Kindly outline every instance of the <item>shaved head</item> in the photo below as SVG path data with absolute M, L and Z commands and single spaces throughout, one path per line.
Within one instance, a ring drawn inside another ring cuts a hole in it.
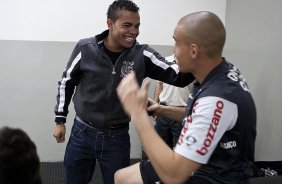
M 208 57 L 212 57 L 210 58 L 221 56 L 224 44 L 226 35 L 224 26 L 218 16 L 213 13 L 204 11 L 202 12 L 198 12 L 186 15 L 180 19 L 176 27 L 176 32 L 180 33 L 185 41 L 189 44 L 194 43 L 198 45 Z

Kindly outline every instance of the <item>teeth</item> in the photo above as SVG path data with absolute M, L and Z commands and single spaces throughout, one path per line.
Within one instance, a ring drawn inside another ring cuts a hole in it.
M 133 41 L 133 38 L 131 37 L 126 37 L 126 40 L 129 41 Z

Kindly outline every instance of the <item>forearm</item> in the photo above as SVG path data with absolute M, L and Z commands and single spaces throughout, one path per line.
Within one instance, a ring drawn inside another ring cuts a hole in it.
M 155 131 L 150 122 L 147 115 L 143 112 L 142 115 L 140 114 L 136 117 L 132 117 L 132 121 L 134 122 L 135 126 L 140 138 L 146 152 L 150 160 L 153 164 L 154 168 L 157 172 L 160 178 L 162 178 L 171 174 L 171 169 L 167 166 L 171 166 L 171 163 L 173 163 L 173 159 L 174 151 L 169 148 L 158 135 Z
M 72 83 L 65 83 L 61 82 L 64 81 L 64 77 L 61 81 L 59 81 L 58 91 L 56 103 L 54 111 L 56 116 L 55 118 L 55 122 L 59 123 L 63 122 L 64 123 L 66 122 L 66 118 L 68 113 L 68 107 L 71 101 L 73 93 L 74 93 L 75 86 L 72 85 Z
M 184 116 L 185 110 L 186 107 L 180 107 L 172 106 L 160 105 L 158 109 L 156 111 L 157 116 L 161 116 L 177 121 L 181 122 Z
M 187 165 L 187 162 L 192 162 L 174 152 L 172 149 L 167 146 L 155 131 L 150 122 L 146 113 L 139 113 L 138 116 L 132 116 L 132 120 L 134 123 L 144 148 L 158 175 L 164 183 L 182 183 L 187 180 L 198 165 L 194 165 L 194 163 Z
M 153 100 L 157 102 L 159 102 L 159 96 L 161 92 L 163 89 L 163 83 L 159 81 L 158 81 L 156 85 L 156 88 L 155 88 Z

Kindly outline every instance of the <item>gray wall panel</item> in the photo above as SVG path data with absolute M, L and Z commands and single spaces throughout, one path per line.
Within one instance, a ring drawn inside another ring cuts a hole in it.
M 227 36 L 227 40 L 225 52 L 225 57 L 238 66 L 248 82 L 256 103 L 257 109 L 257 131 L 256 152 L 255 159 L 259 161 L 269 161 L 282 160 L 282 146 L 281 142 L 282 138 L 282 112 L 281 114 L 282 104 L 281 92 L 282 90 L 282 81 L 281 72 L 282 64 L 281 60 L 282 56 L 282 39 L 281 35 L 282 29 L 282 25 L 280 20 L 282 16 L 282 0 L 276 0 L 266 1 L 264 0 L 238 0 L 234 1 L 227 1 L 226 22 Z

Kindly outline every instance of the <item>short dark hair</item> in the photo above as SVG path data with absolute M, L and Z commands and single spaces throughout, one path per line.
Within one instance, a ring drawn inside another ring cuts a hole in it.
M 130 0 L 115 0 L 109 7 L 107 13 L 107 19 L 110 19 L 115 22 L 119 17 L 119 15 L 120 11 L 125 10 L 133 12 L 137 12 L 139 11 L 139 7 L 133 2 Z
M 26 184 L 42 184 L 41 176 L 40 171 L 40 163 L 39 158 L 37 154 L 36 147 L 32 140 L 29 137 L 23 130 L 15 128 L 4 127 L 0 129 L 0 183 L 7 184 L 19 184 L 17 183 Z

